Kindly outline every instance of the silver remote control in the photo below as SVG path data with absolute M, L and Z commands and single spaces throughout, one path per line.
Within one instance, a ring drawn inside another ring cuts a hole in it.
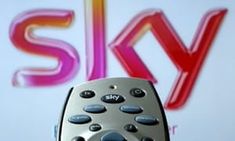
M 157 93 L 151 82 L 142 79 L 132 78 L 109 78 L 107 79 L 103 79 L 91 81 L 81 85 L 73 87 L 70 91 L 65 103 L 58 127 L 57 136 L 57 141 L 169 141 L 168 127 L 164 111 Z

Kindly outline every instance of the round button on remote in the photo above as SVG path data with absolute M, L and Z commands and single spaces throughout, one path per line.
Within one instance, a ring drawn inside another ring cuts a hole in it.
M 91 117 L 87 115 L 76 115 L 72 116 L 67 120 L 71 123 L 78 124 L 82 124 L 87 123 L 91 121 Z
M 125 101 L 124 97 L 120 95 L 116 94 L 108 94 L 106 95 L 105 95 L 100 99 L 104 102 L 109 103 L 114 103 L 112 104 L 117 103 L 121 103 Z
M 158 123 L 159 122 L 154 116 L 148 115 L 140 115 L 135 117 L 135 121 L 141 124 L 148 125 L 154 125 Z
M 107 133 L 101 137 L 101 141 L 127 141 L 122 135 L 116 132 L 109 132 Z
M 141 107 L 137 105 L 122 105 L 120 108 L 121 111 L 126 113 L 133 114 L 141 113 L 143 111 Z
M 91 126 L 90 124 L 89 130 L 92 131 L 97 131 L 101 129 L 101 125 L 97 124 L 92 124 Z
M 80 137 L 75 137 L 71 140 L 74 141 L 85 141 L 85 139 L 84 138 L 79 136 Z
M 91 98 L 95 96 L 95 92 L 90 90 L 84 90 L 86 91 L 82 91 L 80 94 L 81 97 L 84 98 Z
M 129 132 L 137 132 L 137 129 L 135 125 L 131 124 L 128 124 L 124 126 L 124 129 Z
M 142 89 L 138 88 L 134 88 L 130 90 L 130 94 L 135 97 L 144 97 L 145 95 L 145 93 Z
M 151 138 L 147 137 L 143 137 L 142 139 L 141 137 L 141 141 L 155 141 Z
M 106 111 L 106 110 L 105 106 L 98 104 L 91 104 L 93 105 L 88 105 L 83 108 L 83 110 L 89 113 L 102 113 Z

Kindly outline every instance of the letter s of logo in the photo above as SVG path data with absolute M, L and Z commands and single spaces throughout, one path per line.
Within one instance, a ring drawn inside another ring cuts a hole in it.
M 60 27 L 68 27 L 71 23 L 74 16 L 73 11 L 63 10 L 57 10 L 42 9 L 38 10 L 29 11 L 25 12 L 16 17 L 13 21 L 10 28 L 10 38 L 15 47 L 27 53 L 33 54 L 56 59 L 58 60 L 58 65 L 54 68 L 26 68 L 17 70 L 15 73 L 12 81 L 14 86 L 46 86 L 60 84 L 65 82 L 69 80 L 76 75 L 79 67 L 79 57 L 76 50 L 70 45 L 60 40 L 50 39 L 48 38 L 38 37 L 32 34 L 34 28 L 37 27 L 53 26 Z

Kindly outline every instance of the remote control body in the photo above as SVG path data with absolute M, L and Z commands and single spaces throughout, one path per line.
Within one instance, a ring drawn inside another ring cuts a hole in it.
M 151 82 L 142 79 L 132 78 L 110 78 L 106 79 L 103 79 L 91 81 L 81 85 L 71 88 L 71 89 L 64 105 L 60 121 L 58 126 L 57 141 L 169 141 L 169 136 L 167 123 L 164 111 L 157 93 Z

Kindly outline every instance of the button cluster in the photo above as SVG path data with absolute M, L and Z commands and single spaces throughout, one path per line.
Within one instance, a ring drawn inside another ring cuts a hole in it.
M 134 121 L 140 124 L 148 126 L 158 124 L 159 122 L 157 118 L 151 115 L 140 115 L 143 111 L 142 107 L 138 105 L 124 104 L 119 107 L 119 110 L 124 113 L 131 114 L 139 114 L 135 116 Z M 126 99 L 122 95 L 118 94 L 107 94 L 101 97 L 101 101 L 108 104 L 116 104 L 123 103 Z M 77 115 L 73 115 L 67 120 L 71 123 L 76 124 L 84 124 L 88 123 L 92 121 L 92 119 L 89 115 L 83 114 L 79 114 Z M 83 108 L 84 111 L 88 113 L 99 114 L 103 113 L 107 110 L 105 106 L 101 104 L 92 104 L 88 105 L 85 105 Z M 108 141 L 112 140 L 113 141 L 128 141 L 122 135 L 116 132 L 109 132 L 107 133 L 101 137 L 101 141 Z M 141 98 L 145 96 L 146 96 L 146 92 L 143 90 L 139 88 L 132 88 L 130 91 L 130 95 L 137 98 Z M 92 98 L 96 95 L 94 91 L 90 90 L 87 90 L 83 91 L 79 94 L 81 98 L 83 98 L 87 99 Z M 138 129 L 136 125 L 132 124 L 127 124 L 123 127 L 127 132 L 131 132 L 133 133 L 138 132 Z M 89 130 L 93 132 L 94 132 L 98 131 L 102 129 L 101 125 L 97 123 L 94 123 L 89 126 Z M 84 138 L 79 136 L 80 137 L 75 137 L 71 140 L 73 141 L 85 141 Z M 141 141 L 153 141 L 153 139 L 148 137 L 143 137 L 142 136 Z

